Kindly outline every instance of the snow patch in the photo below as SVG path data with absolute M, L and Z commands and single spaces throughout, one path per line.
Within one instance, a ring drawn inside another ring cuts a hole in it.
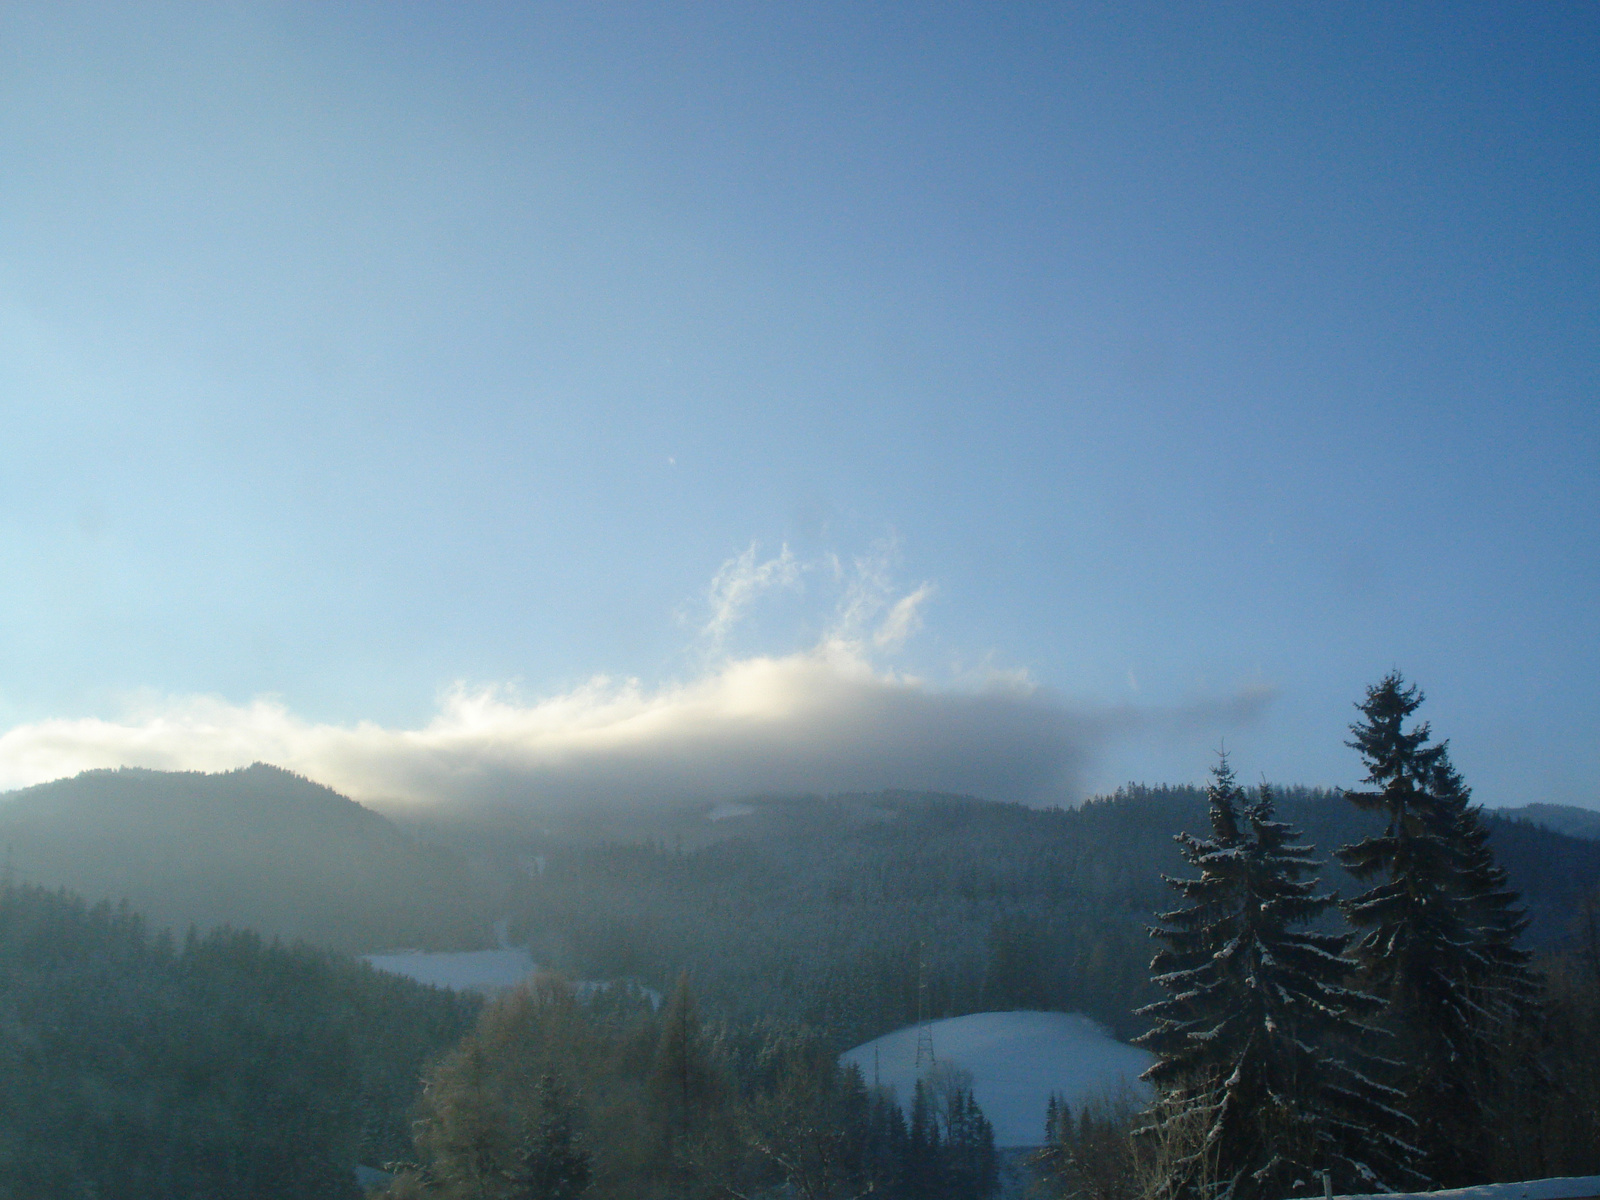
M 997 1147 L 1025 1147 L 1041 1145 L 1050 1094 L 1062 1095 L 1075 1108 L 1094 1099 L 1128 1090 L 1140 1103 L 1149 1100 L 1152 1090 L 1137 1077 L 1155 1060 L 1150 1053 L 1114 1040 L 1102 1027 L 1084 1015 L 1052 1012 L 988 1012 L 932 1022 L 929 1026 L 938 1067 L 971 1073 L 973 1094 L 994 1128 Z M 844 1052 L 840 1061 L 858 1066 L 868 1086 L 892 1087 L 903 1106 L 908 1106 L 917 1080 L 929 1078 L 929 1064 L 917 1065 L 918 1026 L 909 1026 Z M 1532 1197 L 1528 1200 L 1556 1200 L 1560 1198 Z
M 756 808 L 747 804 L 732 802 L 718 803 L 707 813 L 707 819 L 714 822 L 751 816 L 757 812 Z
M 1600 1196 L 1600 1175 L 1582 1177 L 1559 1177 L 1511 1183 L 1485 1185 L 1422 1193 L 1391 1193 L 1343 1196 L 1335 1200 L 1463 1200 L 1594 1200 Z
M 492 995 L 508 990 L 527 979 L 538 968 L 525 948 L 502 949 L 459 952 L 431 952 L 413 951 L 361 956 L 376 969 L 409 978 L 425 985 Z

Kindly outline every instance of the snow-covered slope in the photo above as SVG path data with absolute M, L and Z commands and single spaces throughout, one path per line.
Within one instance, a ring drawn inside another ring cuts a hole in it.
M 1083 1015 L 1048 1012 L 990 1012 L 931 1022 L 933 1049 L 939 1066 L 971 1073 L 973 1094 L 993 1125 L 998 1147 L 1035 1146 L 1042 1141 L 1046 1110 L 1051 1092 L 1063 1095 L 1073 1106 L 1129 1087 L 1140 1100 L 1150 1093 L 1136 1078 L 1153 1060 L 1149 1053 L 1117 1041 L 1091 1020 Z M 875 1081 L 894 1088 L 902 1104 L 908 1104 L 917 1078 L 928 1074 L 926 1063 L 920 1073 L 915 1060 L 919 1029 L 913 1025 L 849 1050 L 840 1058 L 859 1067 L 869 1087 Z
M 1341 1196 L 1334 1200 L 1461 1200 L 1590 1200 L 1600 1196 L 1600 1176 L 1551 1178 L 1512 1183 L 1483 1185 L 1450 1190 L 1421 1193 Z

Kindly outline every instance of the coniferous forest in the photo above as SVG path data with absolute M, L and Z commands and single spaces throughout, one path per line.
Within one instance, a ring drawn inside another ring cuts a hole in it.
M 144 841 L 130 840 L 122 877 L 160 895 L 165 860 L 190 887 L 205 874 L 178 839 L 211 787 L 285 799 L 302 831 L 327 818 L 360 852 L 342 928 L 337 863 L 324 849 L 315 865 L 317 943 L 276 940 L 270 913 L 308 913 L 272 899 L 305 865 L 241 881 L 240 929 L 210 923 L 230 915 L 228 890 L 211 887 L 187 924 L 178 887 L 158 924 L 95 896 L 92 873 L 73 878 L 97 903 L 49 887 L 48 864 L 72 860 L 71 834 L 33 789 L 17 823 L 0 912 L 1 1196 L 352 1196 L 365 1185 L 407 1197 L 989 1196 L 1004 1174 L 987 1120 L 962 1080 L 945 1078 L 893 1102 L 837 1062 L 842 1048 L 928 1017 L 1017 1008 L 1084 1012 L 1157 1054 L 1152 1107 L 1110 1097 L 1080 1110 L 1054 1104 L 1029 1169 L 1044 1193 L 1104 1200 L 1267 1200 L 1335 1191 L 1410 1190 L 1600 1170 L 1600 843 L 1483 812 L 1424 721 L 1421 694 L 1391 675 L 1363 700 L 1350 743 L 1364 780 L 1350 792 L 1240 784 L 1224 759 L 1206 789 L 1131 787 L 1066 811 L 909 793 L 752 800 L 737 807 L 627 813 L 612 825 L 541 820 L 402 828 L 281 771 L 172 777 L 176 820 L 164 825 L 161 774 L 96 772 L 56 788 L 80 811 L 121 786 L 137 791 Z M 427 931 L 434 888 L 444 949 L 509 938 L 546 968 L 534 984 L 488 1003 L 376 972 L 344 952 L 385 949 L 383 895 L 404 895 L 403 930 Z M 212 814 L 201 848 L 245 870 L 226 821 Z M 245 844 L 275 821 L 243 800 Z
M 423 1066 L 469 1029 L 478 1005 L 466 999 L 383 974 L 331 952 L 265 942 L 255 933 L 223 929 L 175 939 L 126 910 L 29 887 L 7 886 L 0 902 L 0 1195 L 19 1198 L 113 1196 L 135 1200 L 185 1196 L 357 1196 L 353 1164 L 403 1154 L 411 1145 L 407 1114 Z
M 1062 1194 L 1248 1200 L 1311 1194 L 1428 1190 L 1553 1175 L 1588 1175 L 1600 1170 L 1600 969 L 1592 898 L 1576 914 L 1569 950 L 1537 961 L 1523 939 L 1531 923 L 1465 783 L 1426 722 L 1413 720 L 1423 696 L 1393 672 L 1368 691 L 1350 741 L 1366 768 L 1364 787 L 1344 793 L 1356 809 L 1381 816 L 1381 827 L 1333 852 L 1362 888 L 1343 902 L 1319 890 L 1313 849 L 1278 815 L 1271 787 L 1242 790 L 1224 756 L 1207 791 L 1209 831 L 1177 836 L 1189 872 L 1168 881 L 1181 903 L 1158 917 L 1152 975 L 1163 996 L 1139 1011 L 1153 1026 L 1138 1039 L 1159 1056 L 1145 1076 L 1158 1090 L 1147 1112 L 1052 1113 L 1042 1166 Z

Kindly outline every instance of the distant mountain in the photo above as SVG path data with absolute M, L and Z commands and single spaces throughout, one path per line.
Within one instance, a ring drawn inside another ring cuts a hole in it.
M 1600 840 L 1600 810 L 1548 803 L 1536 803 L 1519 807 L 1495 810 L 1494 815 L 1511 820 L 1523 820 L 1572 837 Z
M 484 945 L 491 911 L 460 855 L 405 833 L 388 819 L 316 783 L 275 767 L 261 764 L 221 774 L 130 769 L 94 771 L 0 796 L 0 849 L 8 878 L 24 883 L 67 888 L 90 899 L 127 900 L 157 925 L 208 927 L 223 924 L 347 950 L 364 951 L 423 945 L 439 950 Z

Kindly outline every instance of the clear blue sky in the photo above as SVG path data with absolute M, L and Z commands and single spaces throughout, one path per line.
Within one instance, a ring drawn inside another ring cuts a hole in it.
M 1096 742 L 1074 786 L 1201 778 L 1223 736 L 1244 776 L 1352 784 L 1360 772 L 1341 739 L 1363 687 L 1396 666 L 1430 693 L 1426 710 L 1483 802 L 1600 801 L 1600 6 L 1578 4 L 65 4 L 0 8 L 0 730 L 89 717 L 134 723 L 198 695 L 239 707 L 266 696 L 309 724 L 421 728 L 448 687 L 515 683 L 529 702 L 568 695 L 597 672 L 671 689 L 755 656 L 805 652 L 837 621 L 855 558 L 874 558 L 896 596 L 930 583 L 915 635 L 871 647 L 872 670 L 958 693 L 982 670 L 1025 672 L 1047 703 L 1078 714 L 1195 711 L 1194 718 Z M 703 630 L 713 576 L 750 547 L 802 564 L 709 650 Z M 1269 697 L 1243 717 L 1203 716 L 1241 694 Z

